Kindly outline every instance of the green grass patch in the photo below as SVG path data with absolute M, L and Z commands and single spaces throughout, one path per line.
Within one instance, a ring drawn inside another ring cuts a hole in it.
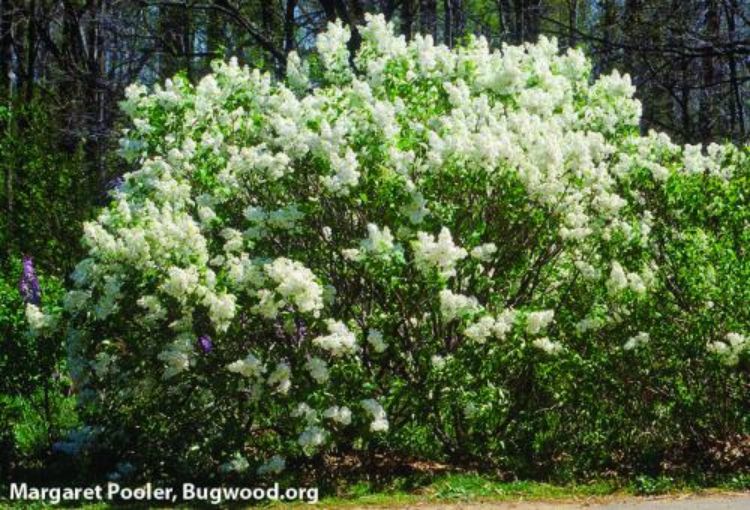
M 436 477 L 429 483 L 408 490 L 404 488 L 415 485 L 410 479 L 397 479 L 386 487 L 380 486 L 376 487 L 366 482 L 359 482 L 346 487 L 337 496 L 323 498 L 320 503 L 326 508 L 333 507 L 368 506 L 397 506 L 424 502 L 447 503 L 456 503 L 474 501 L 550 500 L 559 500 L 608 496 L 623 490 L 618 483 L 607 481 L 598 481 L 587 484 L 561 485 L 530 481 L 505 482 L 486 476 L 474 474 L 447 474 Z M 272 507 L 289 506 L 280 504 L 271 504 Z

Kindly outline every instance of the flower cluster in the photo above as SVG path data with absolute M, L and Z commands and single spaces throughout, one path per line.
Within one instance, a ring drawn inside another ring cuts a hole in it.
M 726 333 L 725 341 L 718 340 L 707 343 L 707 349 L 719 357 L 723 363 L 729 366 L 737 365 L 741 353 L 750 351 L 750 342 L 746 336 L 742 334 L 734 332 Z
M 34 267 L 32 258 L 24 255 L 22 264 L 23 268 L 21 277 L 19 281 L 19 291 L 25 303 L 39 306 L 41 302 L 41 289 Z

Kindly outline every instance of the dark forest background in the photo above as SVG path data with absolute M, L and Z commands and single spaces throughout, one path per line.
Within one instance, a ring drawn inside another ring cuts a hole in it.
M 126 86 L 136 80 L 151 84 L 181 71 L 194 80 L 208 71 L 211 59 L 237 56 L 240 61 L 283 76 L 285 56 L 292 49 L 305 53 L 328 21 L 340 18 L 353 26 L 362 22 L 365 12 L 383 12 L 403 34 L 431 33 L 440 44 L 455 45 L 467 34 L 483 34 L 494 46 L 536 40 L 540 34 L 557 37 L 561 47 L 580 46 L 593 60 L 596 74 L 618 69 L 632 76 L 645 109 L 641 128 L 663 130 L 680 142 L 748 141 L 750 60 L 750 4 L 745 0 L 283 0 L 240 1 L 0 0 L 0 191 L 3 214 L 0 226 L 0 242 L 5 261 L 22 253 L 31 254 L 47 272 L 65 276 L 79 256 L 80 223 L 105 201 L 108 184 L 127 169 L 114 153 L 121 124 L 118 105 Z

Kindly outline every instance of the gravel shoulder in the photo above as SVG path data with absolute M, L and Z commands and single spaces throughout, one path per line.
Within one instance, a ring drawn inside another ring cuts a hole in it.
M 579 501 L 569 501 L 547 502 L 542 501 L 484 502 L 437 504 L 427 502 L 423 503 L 388 506 L 373 506 L 349 507 L 365 510 L 392 508 L 404 510 L 750 510 L 750 492 L 742 493 L 728 493 L 705 495 L 688 495 L 649 497 L 620 497 L 588 499 Z

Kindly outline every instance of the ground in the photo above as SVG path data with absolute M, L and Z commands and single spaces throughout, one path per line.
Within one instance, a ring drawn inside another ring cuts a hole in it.
M 746 510 L 750 509 L 750 493 L 728 493 L 708 495 L 695 495 L 648 497 L 627 497 L 595 498 L 576 501 L 540 502 L 512 501 L 498 502 L 482 502 L 439 504 L 428 503 L 412 503 L 401 506 L 355 506 L 350 508 L 368 510 L 377 510 L 389 508 L 396 508 L 402 510 Z

